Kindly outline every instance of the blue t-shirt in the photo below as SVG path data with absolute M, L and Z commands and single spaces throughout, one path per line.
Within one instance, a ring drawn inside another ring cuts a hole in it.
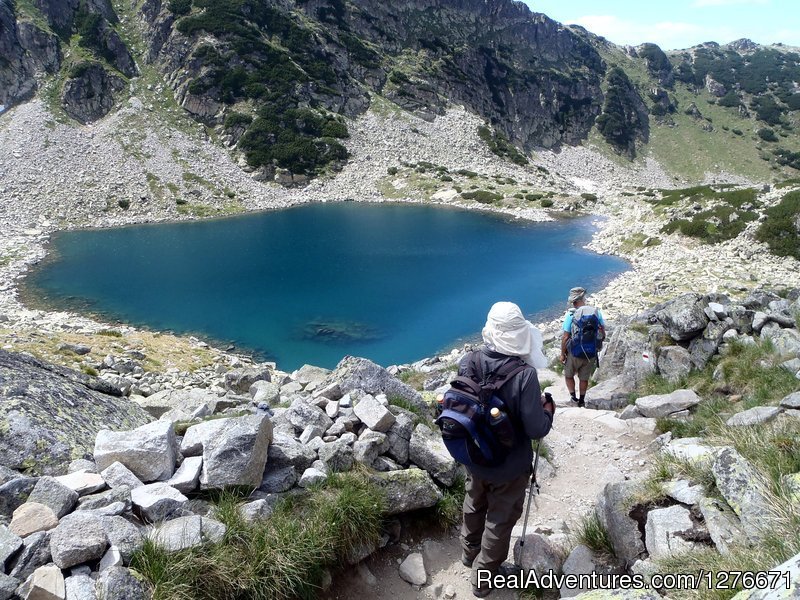
M 566 313 L 562 329 L 563 331 L 571 334 L 571 330 L 573 321 L 573 311 L 571 310 Z M 596 312 L 600 326 L 605 326 L 604 320 L 600 309 L 596 309 Z

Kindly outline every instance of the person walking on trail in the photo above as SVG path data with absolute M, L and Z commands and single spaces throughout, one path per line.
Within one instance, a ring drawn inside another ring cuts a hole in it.
M 570 307 L 564 318 L 561 345 L 561 361 L 564 365 L 565 381 L 573 403 L 580 407 L 584 406 L 588 383 L 597 362 L 597 356 L 604 334 L 605 322 L 599 309 L 586 303 L 586 290 L 581 287 L 574 287 L 569 292 L 568 303 Z M 574 378 L 577 374 L 579 381 L 579 396 L 576 398 L 575 382 Z
M 518 363 L 524 360 L 524 367 L 499 388 L 495 394 L 505 403 L 507 412 L 515 431 L 513 445 L 504 461 L 497 467 L 469 466 L 463 507 L 462 546 L 462 564 L 472 568 L 473 593 L 477 597 L 484 597 L 492 593 L 491 585 L 478 580 L 479 569 L 494 575 L 505 571 L 501 567 L 508 554 L 512 530 L 522 513 L 525 499 L 525 492 L 531 477 L 533 454 L 531 441 L 545 436 L 551 429 L 555 407 L 551 399 L 542 396 L 536 368 L 547 365 L 541 350 L 541 336 L 533 325 L 524 318 L 518 306 L 509 302 L 498 302 L 491 307 L 482 333 L 485 344 L 462 359 L 458 374 L 480 383 L 511 361 Z

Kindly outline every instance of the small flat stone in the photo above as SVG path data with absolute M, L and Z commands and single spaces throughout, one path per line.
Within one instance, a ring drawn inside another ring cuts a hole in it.
M 58 524 L 58 518 L 54 511 L 49 507 L 35 502 L 27 502 L 15 510 L 9 528 L 10 532 L 22 538 L 37 532 L 50 530 L 55 528 Z

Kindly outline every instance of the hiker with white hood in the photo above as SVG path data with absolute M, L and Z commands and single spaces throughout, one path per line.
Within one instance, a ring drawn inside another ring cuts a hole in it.
M 459 366 L 459 375 L 480 383 L 492 380 L 500 373 L 508 377 L 494 393 L 505 405 L 504 409 L 513 430 L 508 452 L 502 462 L 495 466 L 467 466 L 466 494 L 463 506 L 462 547 L 462 563 L 473 568 L 473 592 L 476 597 L 486 597 L 492 590 L 485 583 L 478 587 L 477 570 L 485 570 L 494 574 L 503 572 L 501 566 L 508 554 L 512 530 L 523 512 L 525 492 L 531 477 L 533 456 L 531 440 L 543 438 L 551 430 L 555 405 L 542 395 L 536 369 L 546 367 L 546 361 L 543 355 L 541 334 L 523 315 L 519 307 L 511 302 L 498 302 L 491 307 L 482 333 L 484 345 L 464 357 Z

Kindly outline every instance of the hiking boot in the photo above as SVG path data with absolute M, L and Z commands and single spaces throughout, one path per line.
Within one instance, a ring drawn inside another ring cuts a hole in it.
M 480 588 L 474 585 L 472 587 L 473 596 L 479 598 L 484 598 L 491 594 L 493 590 L 488 586 Z
M 461 561 L 464 566 L 468 567 L 472 567 L 472 566 L 474 562 L 475 558 L 470 558 L 464 553 L 462 553 L 461 557 Z
M 577 406 L 580 408 L 584 408 L 585 406 L 585 401 L 581 400 L 578 400 L 577 402 Z

